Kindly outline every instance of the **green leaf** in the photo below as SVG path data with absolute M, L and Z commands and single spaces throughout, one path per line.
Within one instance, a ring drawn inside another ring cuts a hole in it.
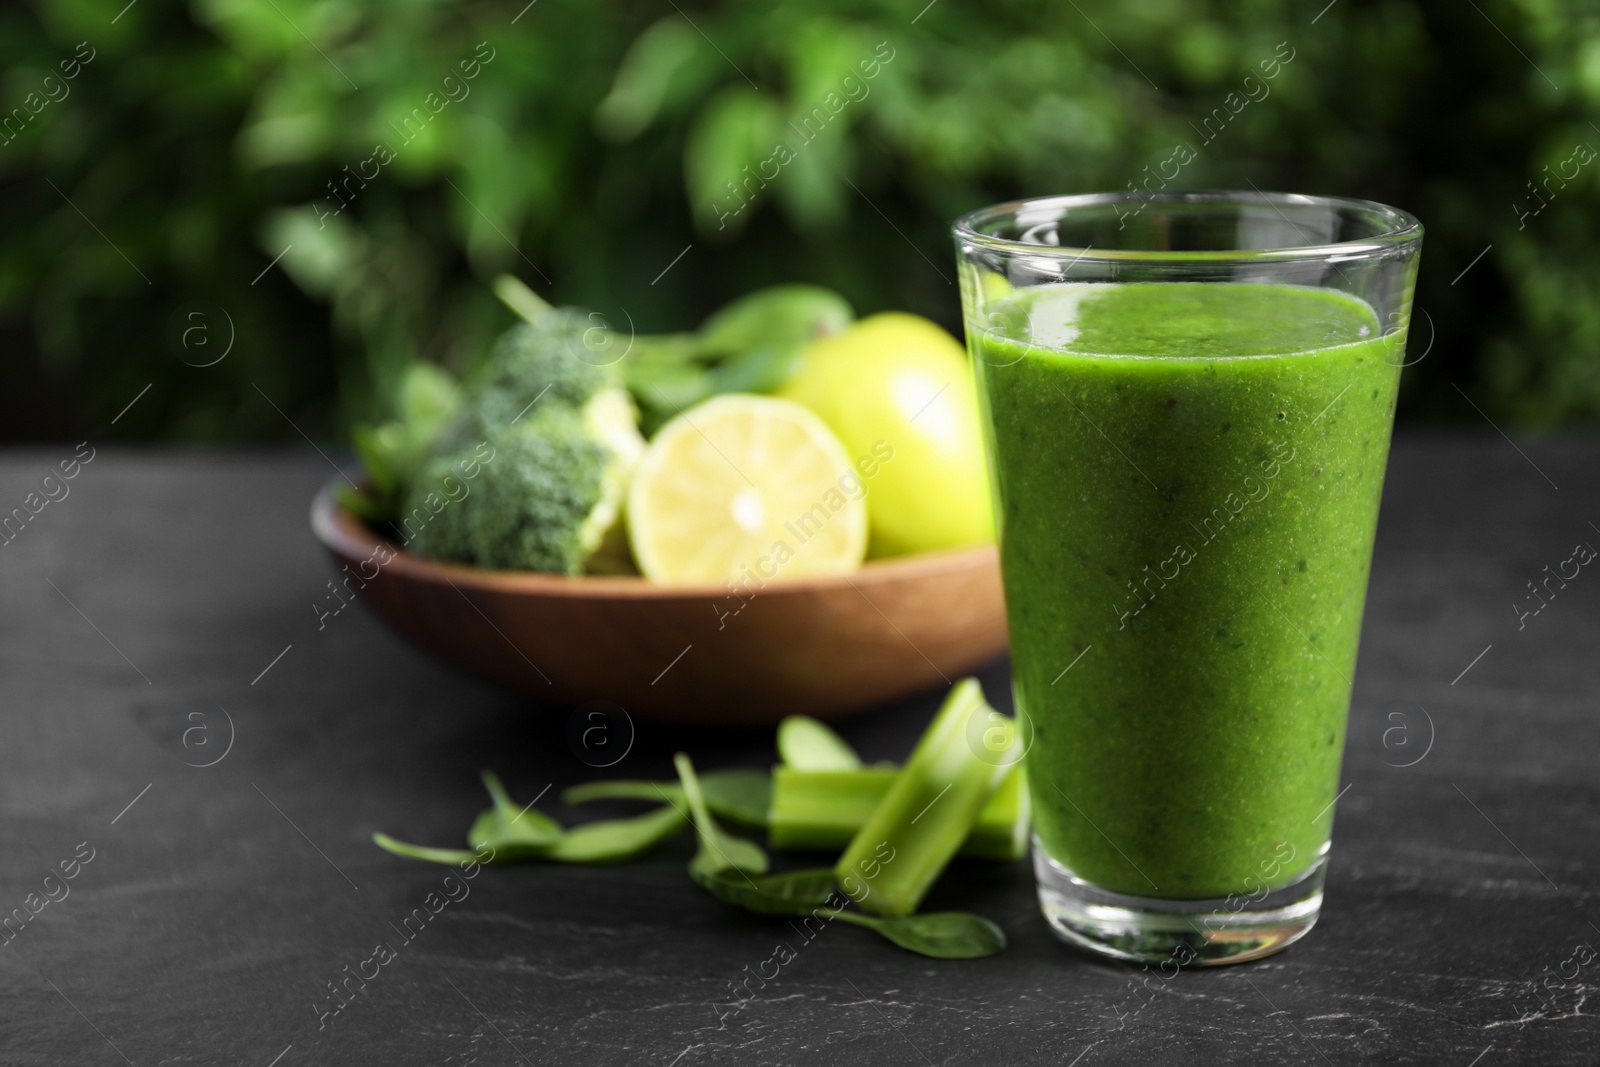
M 267 255 L 282 255 L 281 267 L 302 290 L 314 296 L 326 298 L 357 275 L 367 250 L 365 235 L 343 219 L 318 216 L 315 204 L 296 208 L 281 208 L 267 214 L 259 227 L 259 245 Z
M 755 393 L 769 393 L 777 390 L 797 372 L 803 346 L 799 344 L 776 344 L 758 347 L 730 357 L 715 366 L 712 372 L 712 391 L 717 394 L 732 392 Z
M 482 780 L 494 803 L 493 807 L 480 813 L 468 831 L 468 844 L 476 847 L 485 843 L 496 848 L 536 847 L 541 848 L 555 844 L 564 834 L 563 828 L 553 820 L 529 806 L 521 809 L 510 799 L 498 777 L 486 769 L 482 774 Z
M 461 407 L 462 391 L 453 376 L 435 364 L 414 360 L 402 367 L 392 400 L 396 416 L 377 425 L 357 424 L 352 431 L 352 441 L 371 488 L 363 502 L 352 499 L 346 505 L 362 517 L 375 521 L 391 521 L 397 516 L 400 498 L 417 474 L 431 447 Z
M 403 444 L 399 425 L 391 420 L 379 426 L 359 424 L 352 429 L 352 444 L 362 463 L 368 481 L 377 493 L 390 497 L 399 490 L 398 460 Z
M 764 876 L 748 874 L 730 869 L 697 871 L 690 866 L 695 881 L 722 902 L 759 914 L 773 916 L 821 914 L 827 918 L 837 918 L 873 931 L 909 951 L 932 958 L 955 959 L 977 958 L 997 954 L 1008 945 L 1003 931 L 988 919 L 971 913 L 943 912 L 892 918 L 879 918 L 832 906 L 846 898 L 838 891 L 833 871 L 826 869 L 809 869 Z
M 373 840 L 378 846 L 398 856 L 449 865 L 455 865 L 472 862 L 489 863 L 504 859 L 497 851 L 488 859 L 483 859 L 480 854 L 467 850 L 429 847 L 403 842 L 382 833 L 373 833 Z
M 468 832 L 469 842 L 479 849 L 490 849 L 494 861 L 543 860 L 568 863 L 608 863 L 632 859 L 679 833 L 686 821 L 681 809 L 670 804 L 640 816 L 625 819 L 597 821 L 567 830 L 531 807 L 519 809 L 493 772 L 483 771 L 483 781 L 495 804 L 478 815 Z M 413 845 L 379 834 L 374 839 L 382 847 L 397 854 L 442 863 L 458 863 L 474 856 L 473 852 Z
M 788 283 L 759 288 L 737 298 L 710 315 L 701 326 L 698 335 L 699 344 L 705 352 L 724 355 L 745 352 L 765 345 L 803 343 L 844 329 L 854 320 L 854 312 L 848 301 L 837 292 L 822 286 L 800 283 Z
M 462 388 L 452 375 L 436 364 L 415 359 L 406 366 L 401 375 L 396 406 L 397 416 L 411 433 L 412 444 L 422 451 L 459 411 L 462 398 Z
M 344 509 L 369 522 L 379 522 L 388 520 L 393 512 L 367 491 L 353 488 L 346 484 L 334 485 L 332 492 L 335 502 Z
M 810 771 L 848 771 L 861 769 L 862 763 L 854 749 L 832 729 L 819 721 L 804 715 L 790 715 L 780 722 L 777 734 L 777 747 L 782 763 L 789 768 Z
M 645 130 L 656 117 L 666 100 L 675 75 L 693 60 L 703 42 L 687 21 L 675 15 L 669 15 L 650 26 L 631 45 L 618 68 L 610 91 L 593 113 L 595 128 L 602 137 L 615 142 L 628 142 Z
M 658 364 L 651 365 L 641 363 L 625 368 L 624 375 L 630 389 L 642 404 L 670 411 L 674 414 L 697 403 L 713 394 L 716 380 L 711 371 L 695 363 Z
M 593 863 L 613 863 L 633 859 L 675 836 L 686 824 L 687 820 L 680 809 L 669 805 L 642 815 L 625 819 L 596 821 L 569 830 L 545 852 L 544 857 L 553 861 L 578 864 Z
M 725 870 L 697 877 L 696 882 L 723 902 L 763 915 L 804 915 L 844 898 L 837 890 L 833 872 L 829 869 L 808 869 L 767 876 L 749 876 L 737 871 Z
M 946 959 L 978 958 L 997 954 L 1008 946 L 1002 930 L 990 920 L 972 913 L 958 912 L 942 912 L 883 919 L 846 910 L 835 912 L 836 917 L 874 931 L 903 948 L 924 956 Z
M 716 815 L 752 828 L 764 828 L 767 822 L 771 791 L 771 774 L 765 770 L 753 769 L 731 769 L 711 772 L 701 778 L 703 794 L 710 809 Z
M 791 117 L 802 118 L 814 107 L 826 107 L 828 94 L 839 97 L 847 79 L 861 83 L 857 62 L 873 55 L 874 39 L 868 27 L 842 20 L 815 9 L 781 45 L 786 54 L 786 73 L 790 92 L 788 101 Z M 856 108 L 864 101 L 850 101 L 842 118 L 849 118 L 849 109 Z M 872 88 L 870 79 L 865 79 L 868 91 Z
M 700 784 L 689 757 L 680 751 L 674 760 L 698 838 L 698 848 L 689 866 L 691 876 L 698 882 L 703 878 L 723 871 L 736 870 L 751 874 L 764 874 L 770 866 L 765 852 L 753 842 L 729 834 L 718 825 L 708 810 Z
M 685 191 L 701 232 L 732 237 L 742 228 L 765 195 L 761 189 L 768 183 L 756 172 L 784 134 L 783 112 L 770 95 L 742 86 L 724 88 L 701 108 L 687 136 L 684 148 Z
M 661 782 L 646 780 L 614 779 L 589 782 L 567 788 L 560 795 L 561 804 L 573 806 L 599 800 L 630 799 L 683 803 L 682 786 L 676 782 Z M 710 774 L 701 780 L 703 789 Z
M 773 777 L 767 771 L 752 769 L 731 769 L 709 772 L 699 777 L 703 796 L 712 815 L 752 828 L 766 828 Z M 576 805 L 604 799 L 630 799 L 685 804 L 681 783 L 641 780 L 616 779 L 591 782 L 568 788 L 560 795 L 563 805 Z

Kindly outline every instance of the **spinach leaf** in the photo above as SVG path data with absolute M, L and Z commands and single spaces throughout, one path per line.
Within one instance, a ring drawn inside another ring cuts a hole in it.
M 980 958 L 1003 951 L 1007 943 L 1003 931 L 991 921 L 972 913 L 944 912 L 885 919 L 833 906 L 845 899 L 836 887 L 834 873 L 828 869 L 810 869 L 765 876 L 752 876 L 730 869 L 696 873 L 691 867 L 696 882 L 721 901 L 758 914 L 775 916 L 818 914 L 827 918 L 838 918 L 873 931 L 905 949 L 924 956 L 948 959 Z
M 819 908 L 825 908 L 833 901 L 843 901 L 842 895 L 837 895 L 832 869 L 808 869 L 773 875 L 751 877 L 735 871 L 721 871 L 695 879 L 699 884 L 719 900 L 762 915 L 807 915 Z
M 790 715 L 780 722 L 777 734 L 777 747 L 782 764 L 793 769 L 819 771 L 860 769 L 863 763 L 853 748 L 833 730 L 818 720 L 802 715 Z
M 768 811 L 771 793 L 771 773 L 757 769 L 731 769 L 709 772 L 699 776 L 705 801 L 713 815 L 748 828 L 765 828 L 768 823 Z M 568 788 L 560 796 L 564 805 L 576 805 L 602 799 L 633 799 L 672 803 L 682 806 L 685 802 L 682 786 L 678 782 L 618 779 L 591 782 Z
M 557 822 L 530 807 L 520 808 L 510 799 L 501 782 L 493 772 L 486 770 L 480 773 L 494 806 L 480 813 L 468 831 L 468 844 L 474 847 L 484 844 L 493 845 L 497 850 L 550 846 L 562 838 L 564 830 Z
M 686 802 L 697 833 L 698 847 L 688 869 L 696 882 L 722 871 L 736 870 L 749 874 L 765 874 L 769 865 L 765 852 L 753 842 L 729 834 L 719 826 L 709 812 L 700 784 L 689 757 L 680 751 L 674 758 Z
M 559 795 L 562 805 L 574 806 L 598 800 L 619 799 L 630 799 L 659 801 L 664 798 L 677 803 L 683 803 L 682 786 L 675 782 L 626 779 L 592 781 L 567 788 Z M 703 785 L 710 774 L 701 779 Z
M 1004 950 L 1007 944 L 1003 931 L 991 921 L 975 914 L 962 912 L 944 912 L 889 918 L 879 918 L 841 909 L 833 914 L 840 919 L 872 930 L 903 948 L 924 956 L 947 959 L 979 958 L 996 954 Z
M 492 859 L 479 861 L 498 863 L 534 860 L 574 863 L 608 863 L 632 859 L 679 833 L 686 821 L 680 808 L 669 805 L 636 817 L 593 822 L 568 830 L 530 806 L 521 809 L 510 799 L 497 775 L 485 770 L 482 778 L 495 806 L 480 813 L 467 833 L 473 848 L 492 847 Z M 481 852 L 435 848 L 402 842 L 383 834 L 374 834 L 375 843 L 392 853 L 410 858 L 455 865 L 479 859 Z
M 480 854 L 468 850 L 439 848 L 418 845 L 400 841 L 382 833 L 373 833 L 373 840 L 378 846 L 396 855 L 409 858 L 450 865 L 456 865 L 477 862 L 488 864 L 501 858 L 498 852 L 488 859 L 482 858 Z
M 702 790 L 708 806 L 715 815 L 750 828 L 766 828 L 771 790 L 771 773 L 760 769 L 731 769 L 711 772 L 701 778 Z
M 687 822 L 681 810 L 669 805 L 633 818 L 592 822 L 569 830 L 543 853 L 543 858 L 564 863 L 616 863 L 634 858 L 676 835 Z

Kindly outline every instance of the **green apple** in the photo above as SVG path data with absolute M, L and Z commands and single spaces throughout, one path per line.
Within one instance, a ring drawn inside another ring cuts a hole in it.
M 994 534 L 990 490 L 972 368 L 964 348 L 936 324 L 909 313 L 889 312 L 869 316 L 842 331 L 813 341 L 803 349 L 794 372 L 777 394 L 804 405 L 820 416 L 841 440 L 864 478 L 874 556 L 919 552 L 992 541 Z

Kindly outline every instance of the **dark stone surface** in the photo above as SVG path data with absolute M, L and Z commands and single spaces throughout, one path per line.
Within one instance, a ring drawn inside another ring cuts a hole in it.
M 1600 1056 L 1600 1030 L 1586 1001 L 1600 986 L 1600 961 L 1565 965 L 1579 945 L 1600 946 L 1594 895 L 1600 850 L 1595 695 L 1600 686 L 1600 577 L 1587 568 L 1521 630 L 1511 604 L 1580 540 L 1600 541 L 1600 444 L 1576 439 L 1522 447 L 1484 437 L 1402 437 L 1394 454 L 1372 587 L 1325 910 L 1309 940 L 1270 961 L 1171 978 L 1088 959 L 1053 941 L 1036 910 L 1027 866 L 960 866 L 938 887 L 933 905 L 968 907 L 997 919 L 1013 943 L 1003 956 L 967 963 L 926 961 L 841 925 L 804 944 L 788 925 L 731 912 L 686 881 L 687 838 L 640 863 L 618 868 L 523 867 L 484 871 L 408 944 L 393 929 L 449 872 L 392 857 L 369 844 L 378 828 L 420 841 L 455 842 L 482 800 L 475 772 L 495 766 L 521 798 L 597 776 L 568 749 L 565 714 L 540 711 L 424 659 L 355 605 L 318 627 L 314 608 L 332 571 L 306 529 L 307 503 L 330 470 L 315 454 L 105 450 L 0 553 L 0 842 L 0 910 L 17 908 L 82 841 L 95 851 L 69 888 L 0 949 L 0 1062 L 7 1064 L 346 1064 L 1053 1063 L 1593 1064 Z M 769 735 L 640 727 L 633 751 L 608 773 L 663 777 L 678 746 L 709 767 L 771 760 Z M 848 723 L 843 731 L 871 757 L 901 757 L 934 703 L 934 694 Z M 0 512 L 17 505 L 70 446 L 8 453 L 0 462 Z M 318 1028 L 328 986 L 385 940 L 402 947 L 349 1006 Z M 777 982 L 728 1017 L 729 982 L 768 958 L 782 939 L 800 948 Z M 997 703 L 1007 692 L 1003 667 L 984 675 Z

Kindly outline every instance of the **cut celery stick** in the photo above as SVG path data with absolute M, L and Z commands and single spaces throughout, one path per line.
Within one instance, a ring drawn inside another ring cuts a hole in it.
M 793 769 L 823 771 L 841 771 L 859 769 L 862 765 L 860 758 L 851 746 L 832 729 L 819 721 L 804 715 L 792 715 L 783 719 L 778 727 L 776 744 L 782 764 Z
M 1014 861 L 1027 855 L 1030 844 L 1031 820 L 1031 802 L 1020 758 L 1004 777 L 980 813 L 977 824 L 967 838 L 958 854 L 962 857 L 993 860 Z
M 778 767 L 773 770 L 771 800 L 767 820 L 770 847 L 776 850 L 842 850 L 866 823 L 895 780 L 896 770 L 871 768 L 849 771 L 809 771 Z M 984 807 L 957 854 L 965 858 L 1016 860 L 1026 855 L 1031 811 L 1019 764 L 1009 772 Z
M 956 683 L 874 812 L 852 840 L 835 867 L 842 890 L 867 912 L 888 916 L 911 915 L 969 833 L 992 793 L 1011 769 L 1003 747 L 997 760 L 989 748 L 981 759 L 968 739 L 968 726 L 973 716 L 999 717 L 987 706 L 977 679 L 968 678 Z M 1012 744 L 1016 733 L 1009 719 L 1004 724 Z
M 842 850 L 865 824 L 888 790 L 896 776 L 896 772 L 871 769 L 844 771 L 808 771 L 779 766 L 773 769 L 771 800 L 768 811 L 768 841 L 774 850 Z

